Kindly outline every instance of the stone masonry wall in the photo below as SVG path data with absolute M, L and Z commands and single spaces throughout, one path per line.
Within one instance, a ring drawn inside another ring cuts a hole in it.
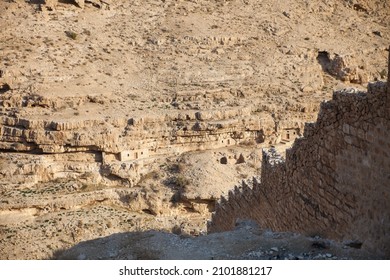
M 295 231 L 307 234 L 316 234 L 340 240 L 357 240 L 363 243 L 364 248 L 373 250 L 380 256 L 390 257 L 390 88 L 383 82 L 369 84 L 367 93 L 349 89 L 335 92 L 331 101 L 322 103 L 317 122 L 306 124 L 304 137 L 297 139 L 291 149 L 287 150 L 285 162 L 272 150 L 263 152 L 263 163 L 261 181 L 255 179 L 252 187 L 246 186 L 238 187 L 219 203 L 208 227 L 209 232 L 214 232 L 232 229 L 237 219 L 253 219 L 263 227 L 281 231 Z

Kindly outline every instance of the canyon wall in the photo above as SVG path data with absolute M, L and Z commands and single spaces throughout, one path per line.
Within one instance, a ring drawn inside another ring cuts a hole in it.
M 143 172 L 147 172 L 147 165 L 157 157 L 176 156 L 184 152 L 233 146 L 241 144 L 246 145 L 260 143 L 276 143 L 282 141 L 285 137 L 289 141 L 299 135 L 303 129 L 304 122 L 296 119 L 277 122 L 268 114 L 253 114 L 253 108 L 244 107 L 219 110 L 208 110 L 179 113 L 170 113 L 162 116 L 156 115 L 128 118 L 90 119 L 86 116 L 69 119 L 45 120 L 44 116 L 37 119 L 19 117 L 17 113 L 10 113 L 0 116 L 0 157 L 6 163 L 1 173 L 9 179 L 16 175 L 20 177 L 19 183 L 32 183 L 43 182 L 54 179 L 68 177 L 74 178 L 89 172 L 95 176 L 95 181 L 100 181 L 109 176 L 126 181 L 131 185 L 135 184 Z M 31 161 L 36 162 L 34 173 L 26 167 Z M 26 162 L 25 166 L 17 166 L 12 163 L 12 158 L 16 158 L 19 163 Z M 34 174 L 34 181 L 26 179 L 29 174 Z
M 390 88 L 385 82 L 369 83 L 367 92 L 348 89 L 334 92 L 332 100 L 322 103 L 317 121 L 313 123 L 306 123 L 304 137 L 296 139 L 292 148 L 287 150 L 285 160 L 278 155 L 274 149 L 264 150 L 261 180 L 257 179 L 249 186 L 245 183 L 229 193 L 228 198 L 221 198 L 208 225 L 208 232 L 216 232 L 232 229 L 237 219 L 249 218 L 258 222 L 262 227 L 280 231 L 294 231 L 342 240 L 362 241 L 364 247 L 375 251 L 380 256 L 390 257 Z

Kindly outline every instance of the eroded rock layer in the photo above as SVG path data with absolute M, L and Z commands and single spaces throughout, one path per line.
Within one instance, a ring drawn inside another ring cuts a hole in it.
M 5 258 L 46 258 L 55 250 L 69 247 L 78 242 L 120 232 L 159 229 L 196 235 L 203 233 L 217 198 L 228 192 L 232 185 L 258 173 L 261 161 L 260 148 L 271 145 L 288 146 L 295 138 L 303 135 L 305 122 L 315 120 L 321 101 L 331 98 L 332 89 L 344 88 L 347 83 L 362 89 L 369 80 L 384 80 L 387 72 L 383 58 L 389 38 L 389 1 L 302 1 L 227 1 L 119 0 L 35 1 L 14 0 L 0 2 L 0 235 L 0 257 Z

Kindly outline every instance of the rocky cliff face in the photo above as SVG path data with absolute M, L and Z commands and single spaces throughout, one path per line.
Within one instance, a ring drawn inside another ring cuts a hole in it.
M 386 66 L 381 57 L 386 54 L 385 47 L 389 39 L 388 2 L 369 1 L 286 1 L 276 4 L 272 1 L 123 1 L 30 1 L 15 0 L 1 2 L 2 19 L 0 23 L 0 193 L 0 229 L 5 238 L 0 254 L 6 258 L 38 258 L 46 256 L 54 249 L 70 246 L 76 242 L 116 232 L 155 228 L 198 234 L 204 230 L 215 200 L 237 182 L 255 175 L 261 164 L 260 148 L 272 145 L 282 146 L 303 135 L 305 122 L 315 120 L 321 100 L 331 98 L 331 91 L 351 83 L 360 89 L 368 80 L 385 79 Z M 20 245 L 27 240 L 36 240 L 32 246 L 23 250 Z
M 389 216 L 390 210 L 389 200 L 390 164 L 388 155 L 390 151 L 389 135 L 390 115 L 389 98 L 390 88 L 384 81 L 369 85 L 368 92 L 362 92 L 351 89 L 335 92 L 332 100 L 322 104 L 317 121 L 306 125 L 304 137 L 297 139 L 291 149 L 286 151 L 286 161 L 273 150 L 263 152 L 263 160 L 261 180 L 255 180 L 253 184 L 245 184 L 229 194 L 228 198 L 220 201 L 209 227 L 210 232 L 232 229 L 236 219 L 250 218 L 256 220 L 261 226 L 284 231 L 289 230 L 309 234 L 317 234 L 343 240 L 357 240 L 366 248 L 371 250 L 379 257 L 390 257 L 388 230 L 390 226 Z

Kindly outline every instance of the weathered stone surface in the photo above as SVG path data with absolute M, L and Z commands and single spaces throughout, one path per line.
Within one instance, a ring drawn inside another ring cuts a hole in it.
M 178 235 L 154 231 L 116 234 L 102 238 L 81 243 L 67 250 L 61 250 L 51 257 L 57 259 L 88 259 L 93 260 L 98 258 L 105 260 L 109 259 L 138 260 L 142 259 L 195 260 L 201 259 L 206 260 L 249 260 L 288 260 L 365 259 L 376 258 L 366 251 L 349 247 L 342 243 L 324 239 L 317 236 L 313 238 L 306 237 L 295 233 L 285 232 L 275 232 L 258 228 L 252 221 L 237 221 L 237 225 L 234 231 L 217 233 L 196 238 L 185 238 L 185 235 Z M 315 245 L 326 244 L 325 248 Z M 130 242 L 134 246 L 128 246 Z
M 232 229 L 237 218 L 248 218 L 256 220 L 262 227 L 269 227 L 275 230 L 290 230 L 311 234 L 316 233 L 338 239 L 360 240 L 364 247 L 374 251 L 379 256 L 390 257 L 389 236 L 385 233 L 390 231 L 389 175 L 390 171 L 390 115 L 388 111 L 386 85 L 382 81 L 370 86 L 370 93 L 348 90 L 334 92 L 334 99 L 322 104 L 317 122 L 311 125 L 310 132 L 306 132 L 304 137 L 295 142 L 292 148 L 287 150 L 285 162 L 273 149 L 263 152 L 261 183 L 254 181 L 249 196 L 242 192 L 229 193 L 228 200 L 220 203 L 217 207 L 208 228 L 210 232 Z M 330 136 L 327 128 L 332 127 Z
M 85 8 L 78 8 L 75 1 L 16 1 L 0 1 L 1 20 L 0 25 L 0 217 L 6 221 L 1 229 L 0 254 L 2 258 L 43 258 L 53 251 L 81 241 L 118 232 L 154 229 L 163 229 L 196 235 L 205 230 L 205 221 L 213 210 L 215 198 L 227 193 L 231 186 L 257 173 L 261 163 L 260 148 L 275 144 L 277 149 L 291 145 L 291 141 L 303 135 L 315 135 L 319 127 L 305 126 L 305 122 L 315 122 L 320 102 L 331 98 L 333 89 L 343 88 L 352 81 L 365 82 L 359 76 L 360 70 L 371 80 L 384 80 L 386 67 L 382 58 L 390 38 L 388 2 L 368 1 L 268 1 L 162 1 L 94 0 L 76 1 Z M 360 128 L 351 120 L 348 129 L 352 134 L 336 146 L 327 144 L 310 152 L 325 155 L 345 143 L 360 149 L 378 135 L 366 127 Z M 320 52 L 347 56 L 339 72 L 343 79 L 330 75 L 319 61 Z M 329 126 L 325 127 L 327 143 L 336 138 L 337 114 L 329 114 Z M 324 156 L 323 162 L 312 164 L 325 172 L 331 171 L 337 159 Z M 354 107 L 345 102 L 339 113 L 360 111 L 378 117 L 364 106 Z M 243 207 L 252 200 L 246 185 L 245 200 L 228 207 Z M 321 108 L 321 114 L 327 115 L 334 105 L 326 103 Z M 303 211 L 298 218 L 303 220 L 316 215 L 309 211 Z M 330 184 L 333 180 L 327 177 L 315 183 Z M 335 190 L 328 190 L 319 199 L 324 203 L 327 192 L 334 194 Z M 334 97 L 341 101 L 348 98 L 347 93 Z M 372 162 L 362 158 L 363 166 L 373 166 Z M 335 208 L 349 198 L 339 197 Z M 269 180 L 277 179 L 277 172 L 269 175 Z M 274 167 L 282 169 L 282 165 L 275 161 Z M 278 223 L 269 217 L 268 224 Z M 374 96 L 379 87 L 372 90 Z

